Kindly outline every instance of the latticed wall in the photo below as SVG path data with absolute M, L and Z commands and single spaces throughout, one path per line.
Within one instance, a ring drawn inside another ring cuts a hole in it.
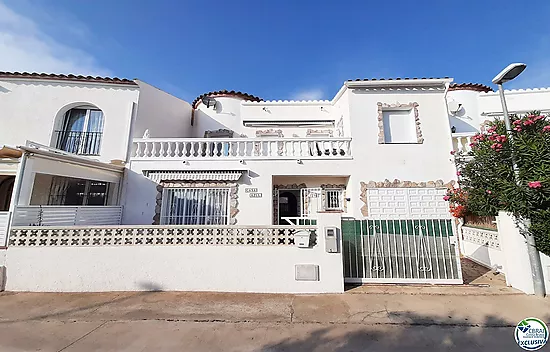
M 463 240 L 476 244 L 498 250 L 501 250 L 500 246 L 499 235 L 498 231 L 494 231 L 474 228 L 463 226 L 462 229 L 462 236 Z
M 249 246 L 294 246 L 294 234 L 298 231 L 305 230 L 310 232 L 310 244 L 314 245 L 316 241 L 316 228 L 309 226 L 295 226 L 291 228 L 287 226 L 252 227 L 222 226 L 155 226 L 145 227 L 119 226 L 115 227 L 100 226 L 96 227 L 16 227 L 12 229 L 9 240 L 9 246 L 16 247 L 45 247 L 49 246 L 60 247 L 99 246 L 133 246 L 137 245 L 156 246 L 210 245 Z

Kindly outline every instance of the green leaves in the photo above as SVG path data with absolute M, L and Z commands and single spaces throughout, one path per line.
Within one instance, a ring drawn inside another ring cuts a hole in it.
M 500 209 L 511 212 L 518 216 L 531 219 L 531 230 L 535 235 L 537 247 L 542 251 L 550 255 L 550 126 L 550 120 L 546 117 L 534 112 L 522 117 L 513 116 L 511 120 L 513 128 L 512 134 L 513 142 L 507 135 L 504 122 L 500 119 L 490 123 L 486 131 L 473 138 L 472 151 L 467 154 L 458 154 L 456 158 L 458 168 L 461 174 L 459 182 L 461 187 L 467 194 L 464 206 L 473 214 L 484 216 L 497 214 Z M 513 167 L 512 153 L 514 154 L 519 172 L 519 182 L 516 182 Z

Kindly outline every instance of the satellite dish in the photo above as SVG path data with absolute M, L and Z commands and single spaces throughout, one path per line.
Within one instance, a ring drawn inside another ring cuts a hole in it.
M 211 106 L 215 108 L 216 102 L 216 100 L 214 98 L 210 97 L 203 97 L 202 100 L 201 100 L 204 105 L 206 105 L 207 108 L 211 107 Z
M 462 104 L 459 103 L 453 100 L 449 102 L 448 103 L 448 108 L 451 113 L 452 114 L 454 115 L 455 114 L 462 109 Z

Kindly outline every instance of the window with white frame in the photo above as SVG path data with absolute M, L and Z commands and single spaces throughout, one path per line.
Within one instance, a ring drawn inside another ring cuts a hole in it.
M 341 189 L 325 189 L 325 210 L 343 210 L 343 190 Z
M 405 110 L 383 110 L 383 119 L 384 139 L 385 143 L 417 143 L 417 137 L 415 119 L 413 109 L 409 109 Z
M 161 225 L 225 225 L 229 224 L 230 188 L 164 188 L 162 197 L 161 220 Z

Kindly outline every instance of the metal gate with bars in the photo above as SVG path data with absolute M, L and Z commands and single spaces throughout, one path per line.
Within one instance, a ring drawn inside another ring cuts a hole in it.
M 342 231 L 344 267 L 344 277 L 346 283 L 435 283 L 462 284 L 462 276 L 456 238 L 453 234 L 453 225 L 451 219 L 427 219 L 409 220 L 381 219 L 379 220 L 342 220 Z

